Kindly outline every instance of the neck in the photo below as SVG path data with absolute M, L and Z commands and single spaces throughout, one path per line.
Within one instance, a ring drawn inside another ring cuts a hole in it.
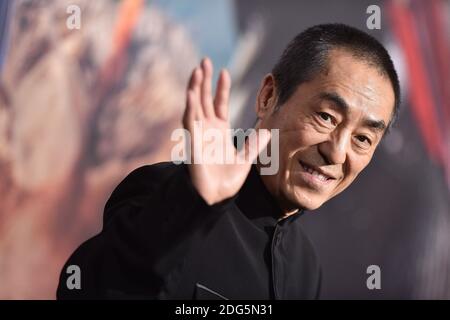
M 270 183 L 270 179 L 269 176 L 261 175 L 260 172 L 261 165 L 258 158 L 257 164 L 256 162 L 256 167 L 263 183 L 265 187 L 274 198 L 278 204 L 281 210 L 281 214 L 278 220 L 279 221 L 280 221 L 298 212 L 299 208 L 294 206 L 284 199 L 283 198 L 281 194 L 275 190 L 273 190 L 272 185 L 274 185 Z M 275 178 L 277 177 L 272 177 Z

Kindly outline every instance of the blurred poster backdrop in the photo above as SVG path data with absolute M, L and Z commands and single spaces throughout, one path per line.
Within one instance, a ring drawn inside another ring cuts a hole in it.
M 449 159 L 450 123 L 450 4 L 447 0 L 373 1 L 349 1 L 177 0 L 95 0 L 5 0 L 0 5 L 0 299 L 54 299 L 61 266 L 78 245 L 101 230 L 103 206 L 116 185 L 137 166 L 170 160 L 171 132 L 181 126 L 186 84 L 191 70 L 205 54 L 212 58 L 216 70 L 225 66 L 230 70 L 233 83 L 230 111 L 233 127 L 250 128 L 254 122 L 254 99 L 262 77 L 269 72 L 289 40 L 306 28 L 319 23 L 342 22 L 366 31 L 384 43 L 391 53 L 400 75 L 403 92 L 400 120 L 383 142 L 369 167 L 348 190 L 319 209 L 304 215 L 303 227 L 316 248 L 323 267 L 322 299 L 450 299 L 450 163 Z M 381 271 L 381 290 L 369 290 L 366 283 L 369 265 L 378 265 Z M 381 29 L 368 30 L 369 5 L 377 5 L 381 10 Z

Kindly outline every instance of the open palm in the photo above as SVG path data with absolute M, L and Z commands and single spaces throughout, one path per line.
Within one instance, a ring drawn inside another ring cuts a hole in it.
M 202 60 L 201 66 L 193 70 L 187 89 L 186 109 L 183 118 L 183 126 L 190 132 L 191 160 L 188 167 L 193 185 L 206 202 L 211 205 L 231 197 L 237 193 L 242 186 L 249 172 L 252 163 L 269 142 L 270 136 L 268 130 L 260 130 L 259 134 L 252 135 L 247 139 L 243 148 L 238 151 L 234 148 L 230 134 L 230 126 L 228 116 L 228 107 L 231 83 L 230 76 L 226 70 L 222 70 L 218 80 L 215 97 L 212 97 L 212 81 L 213 67 L 210 59 L 206 58 Z M 223 157 L 220 161 L 207 150 L 222 150 L 224 155 L 230 150 L 227 157 Z M 204 133 L 213 131 L 221 136 L 221 139 L 205 139 Z

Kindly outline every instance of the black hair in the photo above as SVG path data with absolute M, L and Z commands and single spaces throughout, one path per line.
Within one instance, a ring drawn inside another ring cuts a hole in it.
M 398 115 L 398 111 L 400 103 L 400 86 L 397 73 L 393 63 L 387 51 L 381 43 L 369 34 L 355 28 L 342 24 L 335 23 L 317 25 L 309 28 L 297 35 L 288 45 L 274 67 L 272 71 L 277 88 L 278 96 L 278 107 L 287 101 L 299 85 L 303 83 L 311 80 L 319 73 L 325 70 L 328 65 L 328 56 L 331 50 L 341 48 L 347 50 L 355 57 L 378 69 L 381 74 L 389 78 L 394 92 L 395 101 L 392 116 L 387 129 L 389 129 L 396 119 Z

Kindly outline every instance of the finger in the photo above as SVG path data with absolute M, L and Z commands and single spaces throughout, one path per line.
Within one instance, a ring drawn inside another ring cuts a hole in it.
M 201 63 L 203 74 L 203 79 L 201 87 L 201 102 L 203 109 L 203 113 L 205 117 L 210 117 L 214 115 L 214 111 L 212 99 L 212 93 L 211 84 L 212 80 L 213 68 L 212 64 L 209 58 L 204 58 Z
M 196 120 L 201 120 L 203 117 L 203 111 L 201 105 L 200 99 L 200 95 L 201 89 L 200 89 L 202 77 L 202 72 L 200 68 L 195 68 L 192 73 L 191 77 L 189 81 L 188 88 L 186 94 L 186 107 L 185 112 L 183 116 L 183 124 L 187 129 L 187 123 Z
M 231 84 L 231 80 L 228 71 L 225 69 L 223 69 L 220 74 L 217 86 L 216 93 L 214 101 L 214 107 L 216 116 L 223 120 L 228 120 L 228 107 Z
M 194 115 L 196 120 L 201 120 L 204 118 L 204 114 L 201 101 L 201 87 L 204 75 L 203 76 L 203 72 L 201 68 L 196 68 L 195 71 L 192 88 L 193 95 L 192 100 L 192 104 L 194 111 Z
M 264 129 L 260 129 L 251 133 L 246 141 L 245 146 L 240 152 L 242 157 L 245 157 L 246 161 L 252 163 L 258 156 L 266 147 L 270 140 L 271 136 L 269 130 Z
M 196 84 L 197 81 L 198 83 L 198 68 L 194 68 L 189 79 L 186 91 L 186 105 L 185 110 L 183 116 L 183 126 L 188 129 L 189 123 L 191 123 L 195 118 L 195 114 L 194 97 L 193 97 L 195 93 L 194 88 Z
M 192 128 L 192 125 L 195 120 L 195 94 L 194 90 L 190 89 L 187 90 L 186 101 L 186 106 L 183 117 L 183 127 L 189 130 Z
M 195 81 L 195 77 L 196 71 L 199 69 L 197 68 L 198 67 L 194 68 L 189 79 L 188 83 L 187 88 L 186 90 L 193 89 Z

